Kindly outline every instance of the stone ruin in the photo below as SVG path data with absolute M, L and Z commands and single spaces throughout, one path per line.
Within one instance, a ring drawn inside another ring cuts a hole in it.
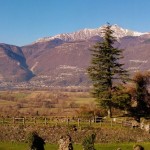
M 68 135 L 64 135 L 66 136 L 61 136 L 58 143 L 59 145 L 59 149 L 57 150 L 73 150 L 72 141 L 71 137 Z
M 134 145 L 133 148 L 133 150 L 145 150 L 143 149 L 145 148 L 140 145 Z

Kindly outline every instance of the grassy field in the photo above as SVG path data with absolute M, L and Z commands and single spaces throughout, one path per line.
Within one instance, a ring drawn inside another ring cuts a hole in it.
M 88 92 L 69 92 L 49 91 L 0 91 L 0 103 L 1 115 L 4 116 L 36 116 L 38 111 L 38 116 L 60 115 L 62 114 L 68 116 L 68 114 L 75 115 L 77 108 L 78 110 L 81 106 L 85 106 L 89 108 L 89 109 L 93 109 L 90 107 L 95 107 L 95 101 Z
M 117 148 L 121 148 L 123 150 L 132 150 L 133 148 L 134 143 L 125 143 L 123 144 L 95 144 L 95 146 L 96 150 L 116 150 Z M 2 143 L 1 141 L 0 146 L 0 150 L 26 150 L 28 149 L 28 145 L 25 143 L 7 143 L 9 142 Z M 52 144 L 46 144 L 45 146 L 45 150 L 56 150 L 58 149 L 58 145 Z M 140 143 L 140 145 L 144 146 L 145 150 L 149 150 L 150 148 L 150 143 Z M 74 145 L 74 150 L 82 150 L 82 146 L 80 145 Z

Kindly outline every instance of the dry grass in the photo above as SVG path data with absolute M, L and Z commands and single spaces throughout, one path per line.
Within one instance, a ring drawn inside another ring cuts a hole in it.
M 75 115 L 77 109 L 81 109 L 79 108 L 83 106 L 92 107 L 90 106 L 95 107 L 95 102 L 93 98 L 86 92 L 67 92 L 49 91 L 1 91 L 0 94 L 0 102 L 1 116 L 28 116 L 36 116 L 36 115 L 40 116 L 59 115 L 63 115 L 61 114 L 68 116 L 69 114 L 71 115 Z

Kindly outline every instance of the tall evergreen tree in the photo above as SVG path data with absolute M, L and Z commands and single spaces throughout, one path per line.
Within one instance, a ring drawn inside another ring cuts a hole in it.
M 111 109 L 113 105 L 112 97 L 113 97 L 114 84 L 114 80 L 116 79 L 119 81 L 124 80 L 124 76 L 126 75 L 126 71 L 123 68 L 123 64 L 119 63 L 119 59 L 123 58 L 122 57 L 121 52 L 122 54 L 122 50 L 114 47 L 114 44 L 116 41 L 115 37 L 113 35 L 114 31 L 111 29 L 111 25 L 109 24 L 108 23 L 104 29 L 104 33 L 103 40 L 102 42 L 97 42 L 93 47 L 91 50 L 92 60 L 91 59 L 91 64 L 88 69 L 88 72 L 90 77 L 93 82 L 93 88 L 92 93 L 93 95 L 97 100 L 100 105 L 101 106 L 107 109 L 108 113 L 108 116 L 111 117 L 112 113 L 111 114 Z

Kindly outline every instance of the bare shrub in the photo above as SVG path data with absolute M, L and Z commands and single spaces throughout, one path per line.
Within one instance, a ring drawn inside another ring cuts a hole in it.
M 78 108 L 79 107 L 79 103 L 78 105 L 77 103 L 72 101 L 72 102 L 69 103 L 69 107 L 72 108 Z
M 43 108 L 52 108 L 51 102 L 49 101 L 44 101 L 42 105 Z
M 94 116 L 94 111 L 89 109 L 89 108 L 85 106 L 81 106 L 83 107 L 80 107 L 79 111 L 78 109 L 77 112 L 78 117 L 83 118 L 89 119 L 90 118 Z

